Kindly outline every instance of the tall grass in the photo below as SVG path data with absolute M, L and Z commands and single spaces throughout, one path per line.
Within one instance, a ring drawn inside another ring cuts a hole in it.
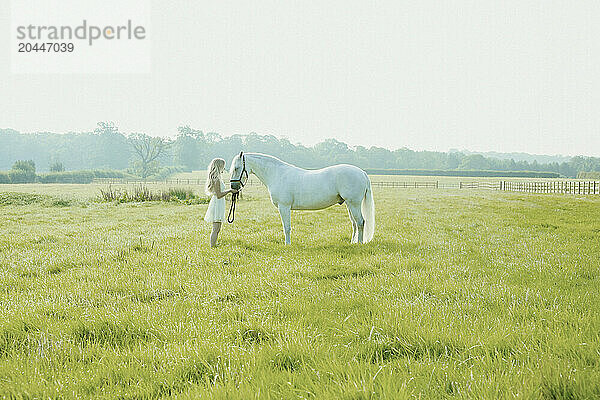
M 170 188 L 166 190 L 161 189 L 153 191 L 146 186 L 141 185 L 130 188 L 114 188 L 109 186 L 100 190 L 99 201 L 108 202 L 126 203 L 131 202 L 138 202 L 157 201 L 170 202 L 174 201 L 197 204 L 204 204 L 208 202 L 208 199 L 199 196 L 192 190 L 188 188 Z
M 350 399 L 473 398 L 591 399 L 600 397 L 600 273 L 597 266 L 600 259 L 600 198 L 450 190 L 443 191 L 374 189 L 378 218 L 374 241 L 364 246 L 350 245 L 351 227 L 343 205 L 316 212 L 293 212 L 292 245 L 284 247 L 280 219 L 262 187 L 247 189 L 252 201 L 239 203 L 235 224 L 224 226 L 216 250 L 207 247 L 211 225 L 200 222 L 207 205 L 180 206 L 177 202 L 91 203 L 86 207 L 49 207 L 35 201 L 0 206 L 0 398 L 218 398 L 229 399 L 346 398 Z

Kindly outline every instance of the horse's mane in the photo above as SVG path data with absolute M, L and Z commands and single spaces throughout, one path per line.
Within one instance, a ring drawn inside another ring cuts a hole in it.
M 246 155 L 263 159 L 270 162 L 277 163 L 293 167 L 297 167 L 274 156 L 261 153 L 258 153 L 250 152 L 248 153 L 243 153 Z

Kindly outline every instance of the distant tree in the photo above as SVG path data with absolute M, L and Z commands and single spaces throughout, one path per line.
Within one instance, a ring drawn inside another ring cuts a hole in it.
M 28 183 L 35 182 L 37 177 L 35 172 L 36 170 L 35 164 L 33 160 L 19 160 L 14 163 L 10 172 L 9 170 L 9 176 L 12 183 Z
M 32 160 L 18 160 L 13 164 L 12 169 L 14 170 L 18 170 L 26 172 L 35 174 L 36 169 L 35 162 Z
M 115 122 L 99 122 L 98 121 L 97 126 L 94 130 L 95 135 L 96 134 L 116 134 L 120 132 L 114 123 Z
M 168 159 L 164 150 L 154 159 L 152 148 L 138 147 L 139 153 L 133 148 L 132 137 L 124 136 L 112 122 L 100 122 L 92 132 L 51 133 L 45 132 L 22 134 L 15 130 L 0 128 L 0 170 L 10 170 L 16 160 L 34 160 L 37 165 L 50 166 L 58 159 L 73 170 L 90 169 L 123 169 L 134 166 L 140 176 L 152 174 L 158 167 L 158 159 L 162 165 L 183 165 L 188 169 L 205 168 L 213 157 L 222 157 L 228 161 L 242 150 L 272 154 L 303 168 L 319 168 L 337 163 L 350 163 L 363 168 L 404 169 L 429 169 L 452 170 L 456 169 L 522 171 L 555 171 L 567 177 L 575 177 L 579 171 L 600 171 L 600 157 L 573 157 L 544 156 L 521 153 L 473 153 L 465 150 L 448 152 L 416 151 L 406 148 L 391 150 L 379 147 L 352 147 L 338 140 L 330 139 L 313 146 L 306 146 L 270 135 L 251 134 L 238 134 L 222 137 L 218 133 L 202 131 L 185 126 L 179 127 L 176 141 L 163 141 L 172 145 Z M 21 179 L 28 173 L 24 171 L 29 167 L 29 178 L 35 178 L 35 171 L 31 173 L 31 167 L 21 166 L 10 171 L 16 178 Z
M 210 143 L 216 143 L 221 141 L 222 139 L 222 138 L 218 133 L 212 132 L 207 132 L 205 136 L 207 141 Z
M 157 172 L 160 166 L 159 162 L 160 158 L 166 156 L 169 150 L 171 144 L 167 139 L 159 137 L 152 137 L 145 134 L 137 133 L 129 136 L 129 141 L 134 151 L 135 157 L 133 164 L 133 171 L 143 179 Z
M 97 126 L 92 135 L 87 138 L 87 144 L 90 149 L 90 155 L 93 161 L 92 164 L 95 168 L 126 168 L 132 155 L 129 147 L 127 143 L 127 138 L 119 131 L 117 126 L 112 122 L 98 122 Z
M 183 166 L 189 170 L 196 170 L 200 168 L 201 164 L 201 149 L 205 141 L 205 134 L 200 130 L 196 130 L 192 129 L 188 126 L 182 126 L 178 128 L 178 135 L 174 145 L 175 155 L 174 160 L 175 164 Z
M 476 170 L 486 170 L 491 169 L 491 164 L 490 159 L 478 154 L 470 155 L 463 158 L 459 166 L 459 169 Z
M 333 139 L 327 139 L 322 142 L 318 143 L 313 147 L 314 151 L 318 157 L 329 163 L 350 163 L 354 162 L 354 152 L 350 149 L 346 143 Z
M 53 172 L 64 172 L 65 170 L 63 163 L 59 161 L 54 161 L 50 166 L 50 171 Z
M 457 169 L 460 163 L 459 156 L 460 153 L 456 154 L 458 153 L 450 152 L 452 153 L 447 153 L 445 165 L 447 169 Z

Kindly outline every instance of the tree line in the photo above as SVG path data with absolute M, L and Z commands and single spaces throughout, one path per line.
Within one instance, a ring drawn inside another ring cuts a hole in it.
M 456 151 L 447 152 L 417 151 L 406 148 L 391 150 L 379 147 L 350 146 L 335 139 L 328 139 L 313 146 L 292 143 L 288 139 L 254 133 L 224 137 L 214 132 L 206 132 L 186 126 L 179 127 L 177 136 L 173 138 L 159 138 L 141 134 L 123 134 L 113 123 L 101 122 L 93 131 L 61 134 L 46 132 L 23 134 L 11 129 L 0 129 L 0 170 L 10 170 L 18 160 L 32 160 L 40 171 L 67 172 L 77 170 L 120 170 L 136 176 L 147 177 L 160 173 L 161 168 L 174 167 L 184 170 L 197 170 L 205 168 L 213 157 L 222 157 L 228 161 L 241 150 L 271 154 L 293 164 L 306 168 L 318 168 L 337 163 L 350 163 L 365 169 L 475 170 L 554 172 L 567 177 L 576 177 L 579 172 L 600 171 L 600 158 L 578 156 L 562 162 L 539 163 L 535 161 L 518 161 Z

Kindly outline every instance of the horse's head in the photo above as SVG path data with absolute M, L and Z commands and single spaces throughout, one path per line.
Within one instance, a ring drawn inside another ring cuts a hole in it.
M 231 162 L 230 173 L 230 184 L 232 189 L 239 190 L 245 185 L 248 180 L 248 171 L 246 168 L 245 157 L 242 151 L 240 154 L 235 156 Z

